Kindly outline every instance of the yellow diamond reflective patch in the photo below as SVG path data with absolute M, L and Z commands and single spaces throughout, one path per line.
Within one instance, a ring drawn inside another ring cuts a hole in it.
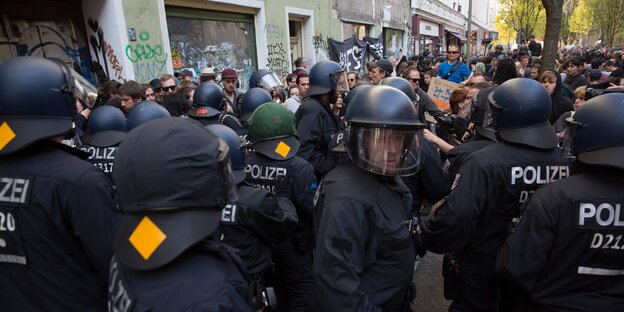
M 10 127 L 6 122 L 3 122 L 1 126 L 0 127 L 0 150 L 2 150 L 8 143 L 14 139 L 16 135 Z
M 138 225 L 132 234 L 129 238 L 130 242 L 141 255 L 147 261 L 153 253 L 161 244 L 165 240 L 167 236 L 153 223 L 151 219 L 145 216 L 142 220 Z
M 292 148 L 282 141 L 280 141 L 275 150 L 275 152 L 283 157 L 286 157 L 291 149 Z

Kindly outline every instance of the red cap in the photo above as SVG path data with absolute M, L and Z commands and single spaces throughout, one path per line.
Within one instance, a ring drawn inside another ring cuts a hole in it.
M 235 70 L 230 68 L 227 68 L 223 70 L 221 75 L 221 79 L 237 79 L 237 75 Z

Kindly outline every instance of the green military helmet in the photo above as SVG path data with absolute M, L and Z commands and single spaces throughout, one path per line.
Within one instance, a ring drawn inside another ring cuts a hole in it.
M 249 121 L 248 137 L 250 140 L 254 149 L 259 153 L 276 160 L 286 160 L 292 158 L 297 152 L 300 145 L 297 136 L 294 114 L 285 107 L 277 103 L 271 102 L 266 102 L 257 108 L 251 117 Z

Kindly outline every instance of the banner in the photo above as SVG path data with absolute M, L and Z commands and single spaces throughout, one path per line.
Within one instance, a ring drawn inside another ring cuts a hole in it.
M 368 45 L 367 48 L 369 54 L 376 60 L 382 59 L 384 54 L 383 37 L 383 33 L 381 33 L 378 38 L 368 37 L 364 37 L 364 41 L 366 41 Z
M 383 59 L 383 41 L 380 34 L 380 38 L 365 37 L 364 40 L 359 40 L 355 38 L 350 38 L 340 42 L 332 39 L 328 39 L 329 59 L 338 63 L 346 69 L 350 71 L 362 72 L 369 55 L 375 60 Z
M 367 43 L 364 41 L 358 40 L 353 37 L 342 42 L 336 41 L 332 39 L 328 39 L 329 49 L 329 59 L 340 64 L 341 66 L 349 71 L 354 71 L 358 72 L 362 71 L 366 61 L 366 57 Z
M 436 105 L 436 106 L 442 110 L 449 110 L 449 99 L 451 94 L 455 89 L 459 88 L 459 84 L 446 80 L 442 79 L 438 77 L 432 77 L 429 88 L 427 93 Z

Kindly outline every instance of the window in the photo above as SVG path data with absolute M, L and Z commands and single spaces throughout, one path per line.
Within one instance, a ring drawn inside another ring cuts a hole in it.
M 225 68 L 232 68 L 236 70 L 238 75 L 241 89 L 247 89 L 248 78 L 257 67 L 255 43 L 254 15 L 230 13 L 215 11 L 167 7 L 167 23 L 170 41 L 171 54 L 174 70 L 180 70 L 184 68 L 192 68 L 199 75 L 204 67 L 215 67 L 215 72 L 219 73 Z

